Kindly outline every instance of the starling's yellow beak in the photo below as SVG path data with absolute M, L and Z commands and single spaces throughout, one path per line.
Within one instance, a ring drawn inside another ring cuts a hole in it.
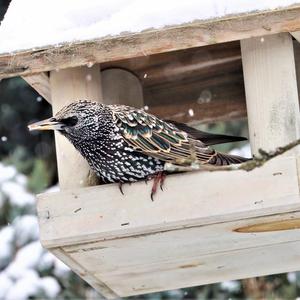
M 28 127 L 30 131 L 37 130 L 61 130 L 64 126 L 64 124 L 56 120 L 55 118 L 51 117 L 51 118 L 44 120 L 28 125 Z

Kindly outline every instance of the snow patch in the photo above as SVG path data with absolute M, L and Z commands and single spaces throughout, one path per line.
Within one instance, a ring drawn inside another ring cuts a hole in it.
M 54 263 L 56 258 L 49 252 L 45 252 L 41 258 L 37 267 L 37 269 L 41 272 L 48 270 L 54 266 Z
M 12 0 L 0 28 L 0 53 L 51 45 L 58 45 L 65 42 L 81 41 L 129 32 L 135 33 L 152 28 L 158 29 L 170 25 L 177 25 L 198 20 L 206 20 L 212 18 L 222 17 L 226 15 L 282 7 L 297 3 L 297 0 L 262 0 L 258 1 L 248 0 L 234 0 L 230 1 L 224 0 L 198 1 L 200 0 L 179 1 L 167 0 L 162 1 L 158 0 L 147 1 L 135 0 L 50 0 L 46 1 L 34 0 Z
M 14 178 L 15 175 L 16 177 L 17 172 L 16 168 L 12 166 L 4 166 L 4 165 L 0 163 L 0 183 L 6 181 L 10 180 Z
M 230 151 L 230 154 L 244 157 L 249 158 L 253 157 L 252 156 L 251 151 L 250 144 L 247 144 L 243 146 L 244 147 L 234 149 Z
M 48 298 L 52 299 L 56 298 L 59 293 L 61 290 L 61 288 L 58 282 L 53 277 L 47 276 L 48 277 L 43 277 L 40 281 L 40 285 L 43 290 L 45 294 Z
M 11 226 L 7 226 L 1 230 L 0 233 L 0 269 L 2 269 L 8 265 L 11 260 L 14 253 L 14 248 L 13 244 L 14 238 L 14 228 Z
M 54 267 L 54 272 L 53 270 L 54 275 L 61 278 L 65 278 L 65 277 L 69 276 L 70 268 L 57 258 L 55 256 Z
M 227 281 L 221 282 L 221 289 L 231 292 L 238 292 L 240 290 L 241 286 L 239 281 L 233 280 L 231 281 Z
M 22 278 L 15 283 L 9 290 L 5 298 L 7 300 L 25 300 L 29 299 L 29 298 L 37 295 L 41 289 L 40 283 L 40 279 L 38 275 L 35 271 L 33 271 L 26 275 L 28 276 Z
M 35 242 L 30 243 L 22 248 L 18 251 L 15 259 L 15 263 L 17 263 L 20 267 L 29 268 L 35 268 L 38 264 L 44 250 L 43 249 L 39 241 L 35 241 Z
M 15 182 L 7 181 L 3 183 L 2 184 L 2 190 L 4 194 L 8 197 L 10 202 L 12 206 L 23 207 L 27 206 L 31 206 L 35 204 L 35 197 L 31 194 L 26 191 L 24 187 Z
M 0 299 L 5 299 L 5 296 L 9 290 L 13 285 L 13 281 L 4 273 L 1 273 L 0 276 Z
M 39 230 L 37 217 L 34 215 L 25 215 L 16 218 L 13 223 L 15 230 L 16 246 L 20 247 L 32 241 L 34 241 L 39 239 Z

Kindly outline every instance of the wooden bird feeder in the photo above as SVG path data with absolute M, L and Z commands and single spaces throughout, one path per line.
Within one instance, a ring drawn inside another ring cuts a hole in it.
M 42 244 L 70 267 L 105 297 L 114 298 L 270 274 L 300 270 L 299 252 L 300 246 L 299 150 L 296 148 L 250 172 L 240 171 L 196 172 L 168 176 L 163 193 L 159 191 L 154 202 L 150 200 L 150 186 L 142 182 L 124 186 L 125 196 L 121 195 L 116 184 L 92 186 L 93 178 L 85 161 L 65 138 L 56 134 L 57 160 L 61 192 L 38 195 L 38 212 Z M 150 112 L 160 117 L 185 122 L 189 121 L 202 122 L 248 117 L 251 147 L 254 155 L 259 149 L 272 150 L 299 138 L 300 121 L 296 74 L 299 68 L 300 3 L 288 7 L 229 16 L 138 33 L 72 43 L 0 55 L 0 78 L 21 76 L 52 104 L 54 113 L 69 102 L 80 99 L 89 99 L 107 103 L 120 103 L 139 107 L 148 106 Z M 194 114 L 187 114 L 190 108 Z

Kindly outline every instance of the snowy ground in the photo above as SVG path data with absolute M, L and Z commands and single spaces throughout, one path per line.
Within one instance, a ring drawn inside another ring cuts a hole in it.
M 299 2 L 299 0 L 262 0 L 258 1 L 248 0 L 212 0 L 208 1 L 194 0 L 179 1 L 169 0 L 154 0 L 150 1 L 142 0 L 48 0 L 12 0 L 7 13 L 0 27 L 0 53 L 12 52 L 18 50 L 51 45 L 56 45 L 66 42 L 72 42 L 104 37 L 110 35 L 116 35 L 126 32 L 138 32 L 148 29 L 180 24 L 194 21 L 220 17 L 227 15 L 288 6 Z

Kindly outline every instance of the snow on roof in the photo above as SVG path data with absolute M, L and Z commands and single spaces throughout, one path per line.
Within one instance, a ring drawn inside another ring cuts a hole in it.
M 223 17 L 227 15 L 289 6 L 300 1 L 294 0 L 261 0 L 257 1 L 249 0 L 212 0 L 208 1 L 190 0 L 183 1 L 165 0 L 87 0 L 12 0 L 4 19 L 0 27 L 0 53 L 12 52 L 14 51 L 61 44 L 67 42 L 81 41 L 129 32 L 134 33 L 153 28 L 158 29 L 166 26 L 177 25 L 198 20 L 204 20 L 214 18 Z

